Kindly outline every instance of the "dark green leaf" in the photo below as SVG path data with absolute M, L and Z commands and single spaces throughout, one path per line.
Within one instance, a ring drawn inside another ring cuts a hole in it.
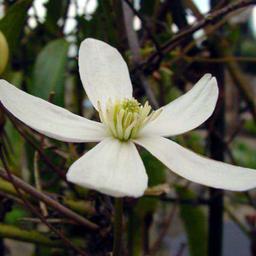
M 33 82 L 29 89 L 30 93 L 45 99 L 46 101 L 49 97 L 50 93 L 54 91 L 55 95 L 54 94 L 53 102 L 59 105 L 64 106 L 64 86 L 65 70 L 67 59 L 68 43 L 63 39 L 59 39 L 49 43 L 49 44 L 44 47 L 38 56 L 35 64 L 33 78 Z
M 28 216 L 28 213 L 23 209 L 19 207 L 15 208 L 14 208 L 9 212 L 7 213 L 5 217 L 5 221 L 3 221 L 7 224 L 13 225 L 17 225 L 21 219 Z

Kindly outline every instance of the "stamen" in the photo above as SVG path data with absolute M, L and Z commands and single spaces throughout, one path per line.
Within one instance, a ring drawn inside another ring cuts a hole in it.
M 110 98 L 106 103 L 104 110 L 103 111 L 102 107 L 99 101 L 98 104 L 99 115 L 101 122 L 105 124 L 108 128 L 112 136 L 122 141 L 126 141 L 130 139 L 135 138 L 138 134 L 139 130 L 141 129 L 150 122 L 154 120 L 158 117 L 161 112 L 161 109 L 155 111 L 151 111 L 151 108 L 147 101 L 143 107 L 138 101 L 134 99 L 130 99 L 116 100 L 113 102 Z

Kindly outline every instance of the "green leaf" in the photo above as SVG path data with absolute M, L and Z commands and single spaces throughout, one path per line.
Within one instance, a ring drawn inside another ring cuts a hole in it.
M 68 48 L 69 44 L 63 39 L 59 39 L 50 42 L 44 47 L 37 57 L 34 69 L 33 78 L 32 84 L 30 84 L 29 92 L 37 96 L 46 100 L 49 99 L 50 92 L 54 92 L 53 102 L 61 106 L 65 105 L 64 104 L 64 85 L 65 71 L 67 60 L 67 56 Z
M 239 165 L 250 168 L 255 169 L 256 167 L 256 158 L 255 149 L 252 145 L 247 142 L 240 140 L 236 140 L 233 144 L 233 150 L 232 150 L 235 160 L 236 158 L 237 165 Z
M 180 216 L 184 224 L 188 239 L 189 244 L 190 256 L 203 256 L 207 255 L 207 220 L 206 216 L 201 207 L 196 207 L 192 205 L 180 205 Z M 188 189 L 180 187 L 176 187 L 176 191 L 180 198 L 185 199 L 194 199 L 195 195 L 194 192 Z
M 22 0 L 18 1 L 10 7 L 6 14 L 0 21 L 0 30 L 4 33 L 6 37 L 11 51 L 15 48 L 20 41 L 19 39 L 21 32 L 24 28 L 24 24 L 26 20 L 27 14 L 27 12 L 32 2 L 32 0 Z
M 148 152 L 144 150 L 144 151 L 141 152 L 141 156 L 147 172 L 149 178 L 148 183 L 149 187 L 158 185 L 165 182 L 166 178 L 165 172 L 165 168 L 163 164 Z M 137 215 L 142 217 L 143 218 L 146 214 L 154 212 L 158 205 L 159 200 L 155 198 L 151 198 L 143 197 L 139 199 L 135 209 Z
M 147 173 L 149 177 L 148 186 L 155 186 L 165 182 L 166 177 L 165 172 L 165 168 L 163 164 L 156 158 L 149 153 L 148 151 L 144 150 L 141 152 L 141 156 L 146 169 Z
M 20 170 L 22 165 L 23 158 L 23 154 L 22 154 L 24 147 L 24 141 L 22 137 L 20 135 L 17 130 L 11 123 L 7 118 L 5 125 L 5 129 L 10 145 L 9 152 L 10 164 L 13 170 L 17 170 L 16 171 L 18 174 Z M 24 80 L 24 75 L 22 72 L 16 71 L 14 72 L 9 72 L 7 78 L 8 76 L 8 81 L 13 84 L 17 87 L 20 88 L 22 83 L 23 78 Z
M 244 125 L 244 130 L 245 128 L 246 132 L 250 133 L 252 135 L 256 135 L 256 122 L 253 120 L 247 120 Z
M 6 224 L 15 225 L 17 225 L 22 218 L 27 217 L 29 216 L 27 212 L 23 209 L 20 207 L 16 207 L 18 208 L 13 208 L 11 211 L 6 214 L 4 221 Z

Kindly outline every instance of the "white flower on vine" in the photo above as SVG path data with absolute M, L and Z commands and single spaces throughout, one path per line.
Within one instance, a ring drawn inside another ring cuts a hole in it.
M 142 146 L 174 172 L 187 179 L 211 187 L 240 191 L 256 187 L 256 171 L 251 169 L 239 167 L 205 158 L 196 154 L 165 137 L 181 134 L 196 128 L 211 116 L 215 107 L 218 95 L 218 89 L 216 79 L 209 74 L 204 75 L 190 91 L 157 111 L 153 111 L 147 102 L 142 106 L 132 95 L 132 87 L 127 66 L 117 50 L 105 43 L 94 39 L 85 39 L 81 45 L 79 53 L 79 71 L 84 88 L 95 109 L 99 112 L 100 122 L 92 121 L 74 114 L 39 98 L 30 95 L 20 90 L 3 80 L 0 81 L 0 99 L 4 107 L 16 117 L 28 126 L 47 136 L 61 141 L 81 143 L 88 142 L 100 142 L 70 166 L 67 175 L 68 180 L 81 186 L 99 191 L 103 193 L 117 197 L 127 196 L 138 197 L 142 195 L 147 187 L 148 179 L 145 168 L 137 150 L 135 144 Z

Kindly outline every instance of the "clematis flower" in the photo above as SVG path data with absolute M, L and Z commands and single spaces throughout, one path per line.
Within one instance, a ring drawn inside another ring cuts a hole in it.
M 74 114 L 39 98 L 30 95 L 18 89 L 4 80 L 0 80 L 0 101 L 6 109 L 22 122 L 33 129 L 51 138 L 66 142 L 82 143 L 87 142 L 100 142 L 70 166 L 67 175 L 68 180 L 81 186 L 99 191 L 106 194 L 117 197 L 129 196 L 138 197 L 142 195 L 147 187 L 148 179 L 145 168 L 135 145 L 135 143 L 145 148 L 171 170 L 177 174 L 187 179 L 207 186 L 238 191 L 250 189 L 256 186 L 256 171 L 251 169 L 231 165 L 202 157 L 179 145 L 166 137 L 177 135 L 187 132 L 197 127 L 210 117 L 215 107 L 218 96 L 218 89 L 216 79 L 209 74 L 204 75 L 194 86 L 190 91 L 158 110 L 153 111 L 147 102 L 142 106 L 132 95 L 132 87 L 127 66 L 118 51 L 106 43 L 93 39 L 87 39 L 82 42 L 79 52 L 79 71 L 84 88 L 91 102 L 99 114 L 100 122 L 92 121 Z

